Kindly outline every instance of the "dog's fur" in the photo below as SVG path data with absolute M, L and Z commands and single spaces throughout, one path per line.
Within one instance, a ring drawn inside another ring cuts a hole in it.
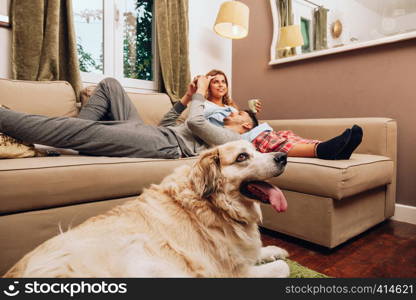
M 287 251 L 274 246 L 262 248 L 258 224 L 261 220 L 261 212 L 258 202 L 243 196 L 239 190 L 241 182 L 249 180 L 262 180 L 277 176 L 283 171 L 284 166 L 276 162 L 273 153 L 264 154 L 256 152 L 249 142 L 239 141 L 229 143 L 204 152 L 192 167 L 184 166 L 177 169 L 159 184 L 150 186 L 136 199 L 114 208 L 106 213 L 89 219 L 82 224 L 43 243 L 25 256 L 6 273 L 5 277 L 288 277 L 289 269 L 283 259 L 256 266 L 256 262 L 286 257 Z M 237 163 L 236 158 L 243 153 L 249 155 L 246 160 Z

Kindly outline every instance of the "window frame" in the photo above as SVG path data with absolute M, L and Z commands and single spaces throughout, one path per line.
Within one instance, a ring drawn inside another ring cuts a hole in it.
M 88 72 L 81 72 L 81 78 L 84 83 L 96 84 L 105 78 L 110 77 L 114 77 L 128 90 L 143 92 L 158 91 L 159 81 L 159 71 L 160 67 L 159 62 L 154 9 L 153 7 L 152 34 L 152 55 L 153 81 L 130 78 L 125 78 L 123 74 L 123 22 L 122 13 L 125 9 L 124 3 L 116 0 L 103 0 L 103 74 Z

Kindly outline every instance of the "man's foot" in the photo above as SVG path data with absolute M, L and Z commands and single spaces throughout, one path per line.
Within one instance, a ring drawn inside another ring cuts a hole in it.
M 363 135 L 363 131 L 361 127 L 357 125 L 354 125 L 351 129 L 351 139 L 339 155 L 337 155 L 336 159 L 349 159 L 354 150 L 359 146 L 362 140 Z
M 319 143 L 316 147 L 316 157 L 318 158 L 330 160 L 334 160 L 339 159 L 338 156 L 341 153 L 350 141 L 351 137 L 351 129 L 346 129 L 342 134 L 327 141 Z

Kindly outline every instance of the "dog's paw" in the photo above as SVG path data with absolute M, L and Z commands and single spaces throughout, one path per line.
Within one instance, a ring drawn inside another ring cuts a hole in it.
M 283 260 L 277 260 L 272 262 L 264 264 L 254 267 L 253 271 L 252 272 L 253 277 L 270 278 L 285 278 L 289 277 L 290 273 L 290 269 L 287 263 Z
M 270 272 L 274 275 L 271 277 L 278 278 L 285 278 L 289 277 L 290 273 L 290 269 L 288 264 L 283 260 L 279 260 L 281 259 L 277 260 L 268 264 L 271 268 L 270 267 Z
M 262 247 L 261 250 L 260 256 L 257 263 L 258 264 L 266 263 L 275 261 L 279 259 L 283 259 L 289 256 L 288 252 L 285 250 L 276 246 L 265 246 L 267 247 Z

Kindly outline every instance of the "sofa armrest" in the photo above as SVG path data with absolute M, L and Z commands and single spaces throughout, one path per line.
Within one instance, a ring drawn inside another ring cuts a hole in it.
M 266 122 L 276 130 L 291 130 L 296 134 L 305 138 L 316 139 L 324 141 L 340 134 L 347 128 L 349 128 L 356 124 L 362 127 L 364 132 L 363 141 L 356 151 L 357 153 L 372 154 L 387 156 L 394 160 L 396 156 L 397 140 L 397 125 L 395 120 L 388 118 L 334 118 L 332 119 L 307 119 L 285 120 L 266 120 L 261 122 Z
M 386 156 L 394 161 L 394 172 L 391 184 L 387 185 L 385 215 L 388 218 L 394 214 L 394 209 L 396 189 L 397 155 L 397 124 L 395 120 L 388 118 L 334 118 L 332 119 L 307 119 L 285 120 L 265 120 L 261 122 L 266 122 L 276 130 L 291 130 L 296 134 L 305 138 L 316 139 L 324 141 L 342 133 L 347 128 L 349 128 L 356 124 L 362 127 L 364 133 L 362 142 L 355 152 L 365 154 L 372 154 Z

